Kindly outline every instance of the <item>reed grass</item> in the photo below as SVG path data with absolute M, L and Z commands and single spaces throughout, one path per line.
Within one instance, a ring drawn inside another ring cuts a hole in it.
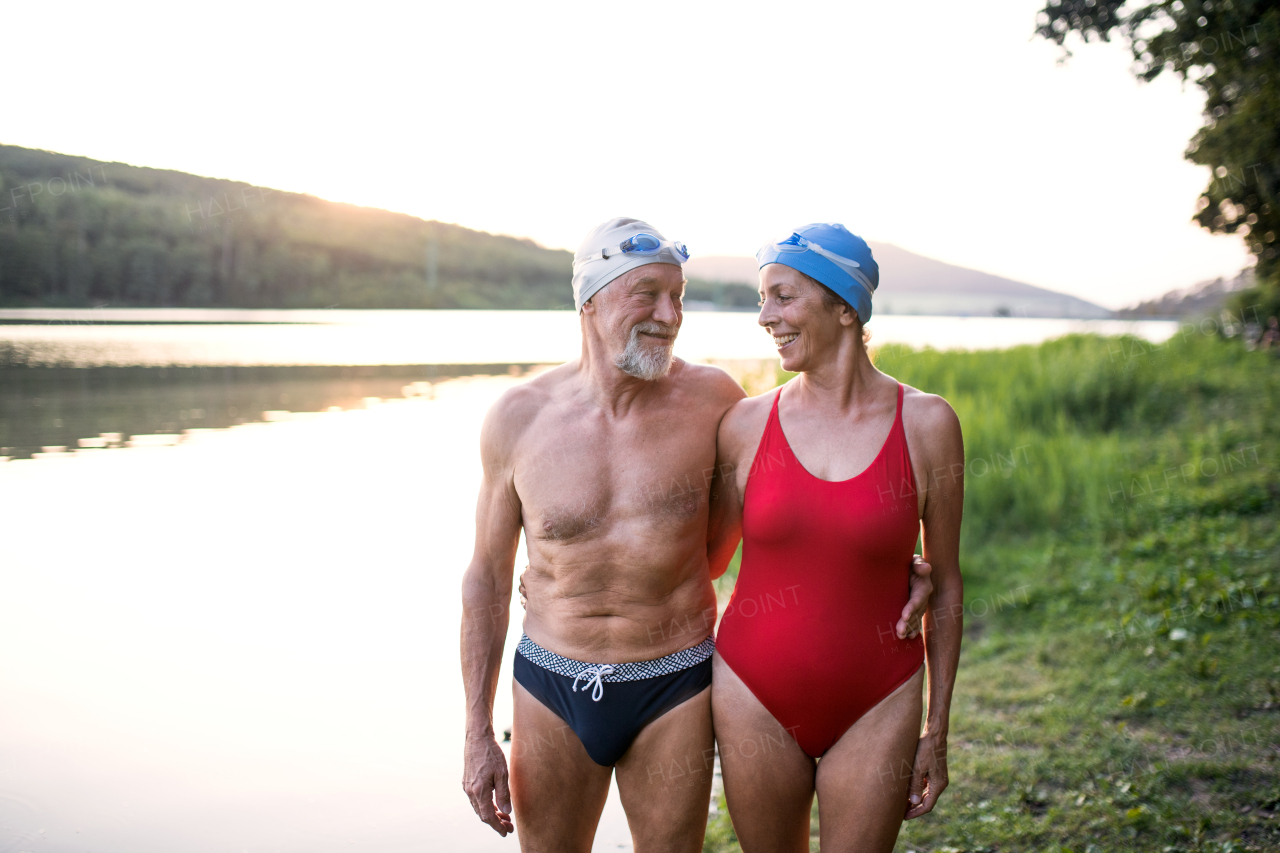
M 903 826 L 898 851 L 1215 851 L 1280 849 L 1280 486 L 1280 361 L 1215 337 L 1188 333 L 1156 346 L 1139 339 L 1077 336 L 1002 351 L 948 352 L 883 346 L 875 353 L 876 366 L 907 384 L 947 398 L 960 418 L 966 442 L 966 488 L 962 562 L 966 583 L 965 639 L 952 716 L 949 788 L 932 814 Z M 731 823 L 722 811 L 710 821 L 706 850 L 737 850 Z

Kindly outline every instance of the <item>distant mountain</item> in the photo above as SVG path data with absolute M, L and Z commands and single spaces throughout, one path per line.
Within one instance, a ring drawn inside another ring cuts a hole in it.
M 448 224 L 230 181 L 9 146 L 0 146 L 0 306 L 93 306 L 279 308 L 571 308 L 571 252 L 544 248 L 528 240 L 490 234 Z
M 571 252 L 541 247 L 534 242 L 243 183 L 0 144 L 0 307 L 47 307 L 398 308 L 571 308 Z M 887 244 L 872 244 L 883 273 L 876 306 L 883 313 L 1073 317 L 1108 317 L 1109 311 L 1077 298 L 929 259 Z M 689 308 L 755 309 L 757 283 L 755 261 L 747 257 L 695 257 L 685 269 L 690 280 L 686 297 Z
M 1188 288 L 1171 291 L 1156 299 L 1146 301 L 1117 311 L 1115 316 L 1127 319 L 1199 317 L 1217 314 L 1225 307 L 1228 297 L 1234 292 L 1252 287 L 1254 282 L 1254 269 L 1248 268 L 1232 279 L 1219 278 L 1201 282 Z
M 880 285 L 875 298 L 876 310 L 886 314 L 1039 317 L 1101 319 L 1113 316 L 1110 310 L 1079 298 L 921 256 L 890 244 L 869 242 L 880 269 Z M 758 287 L 758 269 L 754 258 L 742 256 L 693 257 L 686 266 L 687 276 L 709 281 Z

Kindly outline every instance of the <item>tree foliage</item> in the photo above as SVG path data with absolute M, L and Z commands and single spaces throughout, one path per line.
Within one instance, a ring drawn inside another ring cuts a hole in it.
M 330 202 L 313 197 L 171 171 L 137 167 L 9 146 L 0 146 L 0 305 L 217 306 L 256 308 L 552 308 L 571 307 L 571 253 L 543 248 L 529 240 L 494 235 L 386 211 Z
M 1213 232 L 1241 235 L 1255 259 L 1260 288 L 1244 298 L 1273 303 L 1270 311 L 1280 310 L 1280 244 L 1276 244 L 1280 229 L 1280 5 L 1272 0 L 1166 0 L 1128 5 L 1114 0 L 1051 0 L 1038 17 L 1037 34 L 1064 46 L 1071 32 L 1086 40 L 1109 41 L 1114 34 L 1126 40 L 1133 54 L 1135 75 L 1148 82 L 1168 72 L 1199 85 L 1206 95 L 1205 123 L 1188 144 L 1186 159 L 1211 169 L 1210 181 L 1197 203 L 1196 222 Z

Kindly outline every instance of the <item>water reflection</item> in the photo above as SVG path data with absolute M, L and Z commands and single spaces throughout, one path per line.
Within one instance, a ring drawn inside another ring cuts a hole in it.
M 381 405 L 187 433 L 178 446 L 61 454 L 0 464 L 0 587 L 6 591 L 0 645 L 0 851 L 190 853 L 207 851 L 516 850 L 515 839 L 500 839 L 472 815 L 459 786 L 464 706 L 458 667 L 459 579 L 469 557 L 478 473 L 477 435 L 484 412 L 497 395 L 523 379 L 504 375 L 437 381 L 431 397 L 387 397 Z M 607 812 L 596 849 L 616 849 L 630 840 L 615 797 Z M 499 728 L 511 724 L 510 688 L 501 690 L 494 715 Z M 515 603 L 506 661 L 518 639 L 520 607 Z
M 573 311 L 212 311 L 189 309 L 108 310 L 92 312 L 88 321 L 75 311 L 0 310 L 0 362 L 67 366 L 378 365 L 452 363 L 559 363 L 575 357 L 580 349 L 579 321 Z M 1158 343 L 1179 329 L 1174 321 L 1083 321 L 1034 318 L 946 317 L 888 315 L 872 318 L 873 345 L 892 343 L 948 349 L 999 348 L 1040 341 L 1074 332 L 1137 335 Z M 674 352 L 687 360 L 777 358 L 771 337 L 758 326 L 755 312 L 687 312 Z
M 364 408 L 380 400 L 430 395 L 435 383 L 462 375 L 522 375 L 534 365 L 461 365 L 234 367 L 0 367 L 0 457 L 24 458 L 34 454 L 118 447 L 128 443 L 167 444 L 177 440 L 154 435 L 195 429 L 224 428 L 244 423 L 282 418 L 280 412 L 323 412 L 332 409 Z

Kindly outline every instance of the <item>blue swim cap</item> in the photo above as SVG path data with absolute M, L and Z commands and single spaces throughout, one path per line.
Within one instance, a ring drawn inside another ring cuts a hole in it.
M 804 273 L 828 287 L 853 307 L 864 325 L 870 320 L 872 313 L 872 297 L 878 286 L 879 273 L 878 266 L 866 242 L 839 223 L 813 223 L 798 228 L 786 239 L 764 246 L 755 254 L 760 268 L 772 263 L 786 265 Z

